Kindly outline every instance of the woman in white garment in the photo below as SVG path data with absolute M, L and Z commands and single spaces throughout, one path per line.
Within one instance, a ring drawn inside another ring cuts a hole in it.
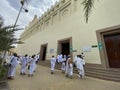
M 14 53 L 13 57 L 12 57 L 10 62 L 9 65 L 8 75 L 8 79 L 14 79 L 16 71 L 16 68 L 18 64 L 18 58 L 16 53 Z
M 50 61 L 51 67 L 51 74 L 55 73 L 54 72 L 56 61 L 56 59 L 53 55 Z
M 81 55 L 78 55 L 77 62 L 77 67 L 79 75 L 80 78 L 84 78 L 85 75 L 84 70 L 85 61 L 83 60 Z
M 33 73 L 35 69 L 36 61 L 35 55 L 34 54 L 31 58 L 31 59 L 29 63 L 30 65 L 29 72 L 28 76 L 33 76 Z
M 73 76 L 73 61 L 70 56 L 69 54 L 68 57 L 68 58 L 66 62 L 66 69 L 65 73 L 66 77 L 70 77 L 72 80 Z

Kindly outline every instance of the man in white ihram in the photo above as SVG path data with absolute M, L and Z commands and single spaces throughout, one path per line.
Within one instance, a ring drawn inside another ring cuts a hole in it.
M 28 76 L 33 76 L 34 70 L 35 70 L 36 60 L 35 55 L 32 55 L 30 62 L 29 60 L 30 65 L 29 72 Z
M 51 65 L 51 74 L 55 73 L 54 72 L 55 67 L 56 59 L 53 55 L 50 61 Z
M 28 55 L 27 54 L 22 58 L 21 63 L 22 63 L 21 68 L 20 74 L 22 75 L 26 75 L 26 68 L 28 61 Z
M 70 77 L 72 80 L 73 76 L 73 62 L 69 54 L 68 57 L 68 58 L 66 62 L 66 69 L 65 73 L 66 77 Z
M 16 71 L 16 68 L 18 64 L 18 58 L 16 53 L 14 53 L 13 57 L 12 57 L 10 62 L 9 65 L 8 75 L 8 79 L 14 79 Z
M 81 55 L 78 55 L 77 59 L 77 63 L 75 64 L 77 64 L 77 68 L 79 73 L 79 77 L 82 78 L 84 78 L 85 75 L 84 70 L 85 61 L 83 60 Z

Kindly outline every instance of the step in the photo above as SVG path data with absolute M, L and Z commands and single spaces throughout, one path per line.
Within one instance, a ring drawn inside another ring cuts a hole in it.
M 115 75 L 113 74 L 120 76 L 120 71 L 116 71 L 108 70 L 94 69 L 87 69 L 84 71 L 89 72 L 87 71 L 92 72 L 97 72 L 95 73 L 99 72 L 97 73 L 104 73 L 102 74 L 106 73 L 105 74 Z
M 86 76 L 97 78 L 107 80 L 120 82 L 120 78 L 116 78 L 104 76 L 99 75 L 95 74 L 92 74 L 86 73 Z

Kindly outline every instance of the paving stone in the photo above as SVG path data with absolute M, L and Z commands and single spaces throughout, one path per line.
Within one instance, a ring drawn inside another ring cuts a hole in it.
M 65 75 L 59 70 L 55 70 L 54 74 L 52 75 L 51 76 L 50 69 L 50 68 L 42 66 L 37 66 L 36 72 L 35 73 L 33 77 L 28 77 L 28 75 L 20 75 L 20 67 L 17 68 L 17 72 L 16 76 L 14 80 L 10 80 L 8 81 L 10 89 L 13 90 L 120 90 L 120 83 L 118 82 L 109 81 L 93 78 L 89 77 L 85 77 L 84 79 L 77 78 L 79 77 L 75 74 L 74 73 L 73 79 L 72 79 L 65 77 Z

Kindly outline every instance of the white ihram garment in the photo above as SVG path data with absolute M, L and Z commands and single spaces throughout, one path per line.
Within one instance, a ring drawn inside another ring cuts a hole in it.
M 65 74 L 71 76 L 73 75 L 73 64 L 70 63 L 69 65 L 68 62 L 71 58 L 67 58 L 69 59 L 66 61 L 66 69 Z
M 21 61 L 22 65 L 21 66 L 21 73 L 26 73 L 26 67 L 28 60 L 27 61 L 28 58 L 27 57 L 23 57 Z
M 78 57 L 77 60 L 77 68 L 80 75 L 84 76 L 85 75 L 84 70 L 83 64 L 84 65 L 85 65 L 85 61 L 81 58 Z
M 34 70 L 35 72 L 36 66 L 37 68 L 37 63 L 36 63 L 38 60 L 38 58 L 35 58 L 35 63 L 33 72 Z
M 35 69 L 36 59 L 35 58 L 31 58 L 30 65 L 29 74 L 32 75 Z
M 61 70 L 64 71 L 65 71 L 66 68 L 65 63 L 66 62 L 62 62 L 62 65 Z
M 65 63 L 66 59 L 66 58 L 65 56 L 62 60 L 62 65 L 61 70 L 64 71 L 65 71 L 66 67 Z
M 14 77 L 15 76 L 16 68 L 18 64 L 18 62 L 17 57 L 12 57 L 12 58 L 10 62 L 11 66 L 9 68 L 8 73 L 8 77 Z
M 76 64 L 74 65 L 77 66 L 77 56 L 75 56 L 74 59 L 74 61 L 72 61 Z
M 51 64 L 51 70 L 54 71 L 56 60 L 56 58 L 51 58 L 50 62 Z

